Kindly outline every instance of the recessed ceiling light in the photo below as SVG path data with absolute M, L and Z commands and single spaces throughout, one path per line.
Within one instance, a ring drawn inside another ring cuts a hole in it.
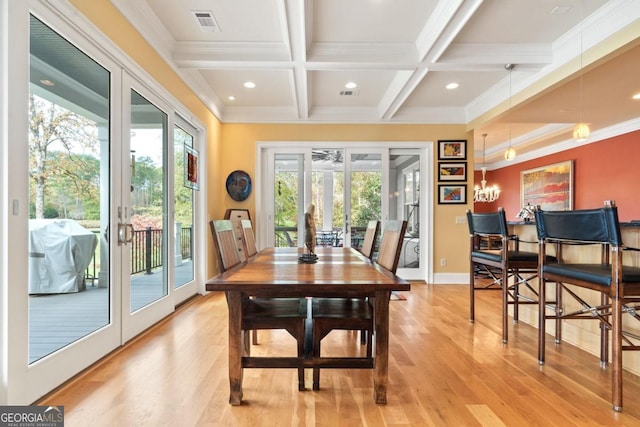
M 233 101 L 235 100 L 235 96 L 230 96 L 229 95 L 228 100 Z
M 47 79 L 43 79 L 39 82 L 46 86 L 53 86 L 56 84 L 52 81 Z
M 357 87 L 357 83 L 350 81 L 345 84 L 345 88 L 349 89 L 353 89 Z
M 255 88 L 256 86 L 254 82 L 248 81 L 244 83 L 244 87 L 247 88 Z
M 453 82 L 446 85 L 446 88 L 450 90 L 455 89 L 459 87 L 459 84 L 457 82 Z
M 632 96 L 632 99 L 636 100 L 640 100 L 640 93 L 636 93 L 636 94 Z

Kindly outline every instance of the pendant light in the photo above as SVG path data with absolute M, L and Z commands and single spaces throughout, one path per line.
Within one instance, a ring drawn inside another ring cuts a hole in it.
M 584 26 L 583 1 L 580 2 L 581 8 L 580 39 L 580 65 L 579 88 L 580 117 L 579 122 L 574 128 L 573 133 L 573 137 L 577 142 L 581 142 L 587 139 L 590 134 L 590 129 L 588 124 L 583 121 L 583 48 L 583 24 Z
M 489 136 L 485 133 L 486 134 L 482 134 L 483 142 L 483 161 L 481 169 L 482 175 L 481 186 L 476 185 L 474 188 L 474 202 L 492 202 L 498 199 L 500 194 L 499 186 L 495 185 L 487 186 L 486 176 L 485 155 L 486 137 Z
M 508 147 L 505 152 L 504 155 L 505 160 L 509 161 L 515 159 L 516 155 L 516 150 L 511 146 L 512 134 L 511 129 L 512 131 L 512 125 L 510 120 L 509 122 L 509 140 Z M 509 71 L 509 106 L 508 113 L 511 114 L 512 100 L 512 72 L 516 65 L 512 63 L 505 64 L 505 69 Z

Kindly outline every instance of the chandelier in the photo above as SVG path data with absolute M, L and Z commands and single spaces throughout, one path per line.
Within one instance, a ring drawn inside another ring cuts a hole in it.
M 474 202 L 492 202 L 498 199 L 500 194 L 500 188 L 496 185 L 487 186 L 486 176 L 485 155 L 485 150 L 487 133 L 484 134 L 482 134 L 483 140 L 483 166 L 481 167 L 482 175 L 481 186 L 476 185 L 474 188 Z

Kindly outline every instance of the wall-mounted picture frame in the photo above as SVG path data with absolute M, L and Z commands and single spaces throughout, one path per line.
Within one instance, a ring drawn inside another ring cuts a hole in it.
M 228 175 L 225 185 L 228 194 L 234 201 L 245 201 L 249 196 L 252 189 L 252 183 L 251 178 L 248 173 L 242 170 L 235 170 Z
M 438 140 L 438 160 L 467 160 L 467 140 Z
M 185 158 L 184 159 L 185 170 L 184 177 L 184 186 L 193 190 L 199 190 L 199 152 L 190 146 L 185 144 L 184 147 Z
M 467 204 L 467 184 L 438 184 L 438 204 Z
M 521 208 L 528 205 L 539 206 L 544 210 L 573 210 L 573 161 L 569 160 L 528 170 L 521 171 Z
M 448 162 L 438 162 L 438 181 L 467 181 L 467 163 L 465 162 L 454 163 Z
M 240 209 L 230 208 L 232 209 L 227 209 L 225 212 L 224 219 L 239 220 L 251 220 L 249 210 L 247 209 Z

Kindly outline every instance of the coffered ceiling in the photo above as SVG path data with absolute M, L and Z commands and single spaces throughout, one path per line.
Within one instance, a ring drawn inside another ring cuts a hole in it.
M 631 98 L 640 88 L 640 1 L 634 0 L 178 0 L 110 0 L 193 89 L 223 123 L 408 123 L 427 124 L 454 123 L 467 125 L 478 142 L 486 132 L 486 160 L 493 168 L 505 163 L 501 154 L 511 143 L 520 161 L 576 145 L 570 134 L 580 115 L 593 127 L 591 141 L 640 128 L 640 101 Z M 476 144 L 475 161 L 482 161 L 481 144 Z M 512 72 L 505 69 L 505 64 L 517 64 Z M 457 89 L 446 89 L 448 83 L 458 83 Z M 245 88 L 245 82 L 254 82 L 255 88 Z M 358 84 L 353 88 L 344 86 L 350 82 Z

